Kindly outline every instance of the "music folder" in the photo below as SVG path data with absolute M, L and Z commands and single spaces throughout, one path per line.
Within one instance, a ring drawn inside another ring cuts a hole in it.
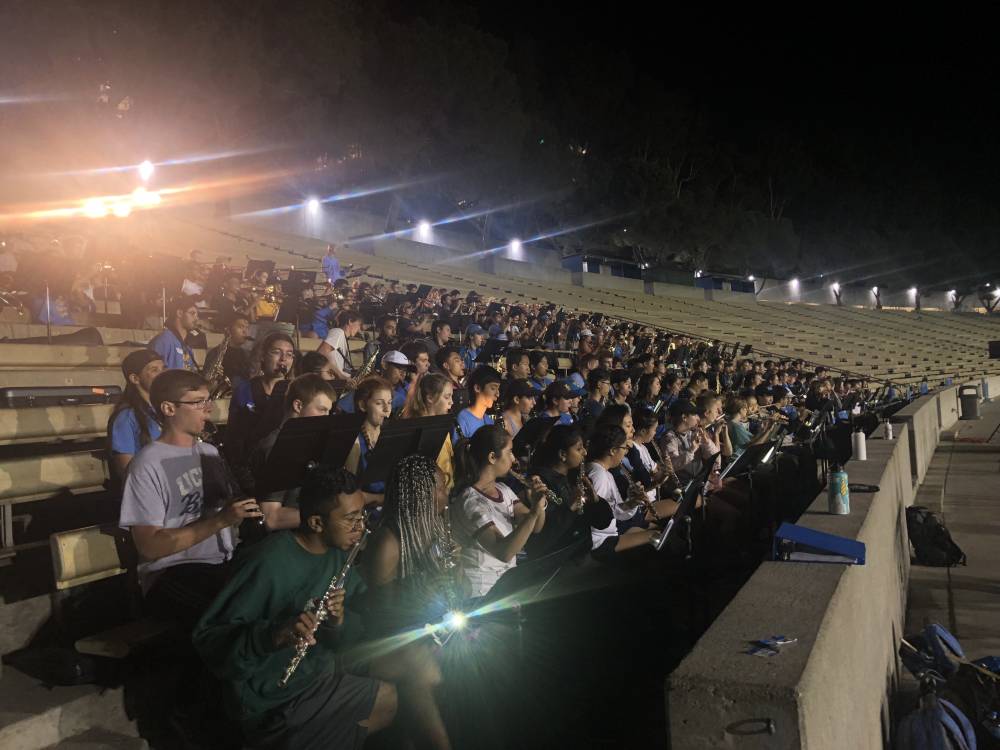
M 488 364 L 494 360 L 500 358 L 510 345 L 510 341 L 490 338 L 486 340 L 475 360 L 476 365 Z
M 865 565 L 866 548 L 864 543 L 850 539 L 785 522 L 780 526 L 775 534 L 773 546 L 773 559 L 783 561 L 833 563 Z
M 406 456 L 420 454 L 436 461 L 454 423 L 454 416 L 449 414 L 440 416 L 390 420 L 383 422 L 377 443 L 368 456 L 367 466 L 360 478 L 363 485 L 386 480 L 393 467 Z
M 284 423 L 257 479 L 258 496 L 263 497 L 301 485 L 303 477 L 313 465 L 343 466 L 360 430 L 364 418 L 363 414 L 337 414 L 333 415 L 289 419 Z

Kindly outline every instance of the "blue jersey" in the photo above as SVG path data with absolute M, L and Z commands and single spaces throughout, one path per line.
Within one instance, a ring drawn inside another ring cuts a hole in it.
M 477 417 L 468 409 L 464 409 L 458 414 L 457 421 L 462 433 L 465 438 L 471 438 L 474 433 L 481 427 L 494 424 L 493 416 L 487 414 L 481 419 Z M 453 441 L 458 441 L 458 432 L 453 430 Z
M 163 358 L 165 369 L 182 369 L 198 373 L 199 369 L 192 349 L 187 344 L 180 340 L 172 330 L 166 329 L 151 340 L 147 347 L 159 354 Z
M 129 406 L 118 413 L 111 425 L 111 449 L 113 453 L 133 455 L 137 454 L 141 448 L 141 430 L 134 410 Z M 150 407 L 147 411 L 147 425 L 150 441 L 157 440 L 161 433 L 161 428 Z
M 322 265 L 324 273 L 331 284 L 343 277 L 339 261 L 336 257 L 327 255 L 323 258 Z

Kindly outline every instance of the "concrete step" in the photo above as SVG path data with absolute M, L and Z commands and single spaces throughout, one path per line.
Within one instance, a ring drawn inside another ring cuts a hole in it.
M 60 743 L 83 734 L 99 726 L 103 732 L 135 738 L 138 734 L 134 724 L 125 714 L 122 689 L 105 689 L 92 685 L 48 688 L 36 680 L 8 666 L 0 677 L 0 748 L 7 750 L 37 750 L 54 746 L 63 747 Z M 98 745 L 71 745 L 68 747 L 106 747 Z
M 144 739 L 98 729 L 92 729 L 50 746 L 51 749 L 72 750 L 149 750 L 149 743 Z

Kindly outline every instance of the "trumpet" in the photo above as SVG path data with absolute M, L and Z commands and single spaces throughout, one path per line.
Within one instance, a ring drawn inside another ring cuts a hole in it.
M 351 550 L 344 565 L 336 577 L 332 580 L 323 596 L 315 606 L 316 625 L 312 633 L 329 617 L 328 604 L 335 592 L 344 588 L 348 574 L 361 548 L 370 532 L 367 526 L 363 530 L 361 537 Z M 305 639 L 300 639 L 296 645 L 294 654 L 278 684 L 282 688 L 286 687 L 289 681 L 308 651 L 309 645 Z

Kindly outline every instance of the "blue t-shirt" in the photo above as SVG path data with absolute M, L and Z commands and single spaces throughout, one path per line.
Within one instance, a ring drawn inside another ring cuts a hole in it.
M 181 369 L 198 372 L 199 368 L 194 356 L 193 350 L 178 338 L 172 330 L 166 329 L 151 340 L 147 347 L 159 354 L 163 358 L 165 369 Z
M 472 372 L 472 370 L 475 365 L 475 361 L 481 349 L 472 349 L 468 347 L 461 347 L 460 354 L 465 364 L 465 370 L 467 374 Z
M 343 277 L 339 261 L 336 257 L 327 255 L 323 257 L 322 267 L 325 274 L 331 284 Z
M 548 380 L 548 376 L 545 378 L 540 380 L 534 376 L 528 379 L 529 385 L 538 391 L 544 391 L 551 381 Z
M 322 306 L 317 308 L 314 312 L 312 321 L 304 326 L 305 331 L 313 330 L 319 338 L 325 339 L 329 332 L 332 322 L 337 312 L 328 306 Z
M 494 424 L 494 420 L 492 416 L 487 414 L 481 419 L 477 418 L 468 408 L 462 410 L 457 417 L 457 421 L 465 438 L 471 438 L 474 433 L 481 427 Z M 457 442 L 458 438 L 458 432 L 453 429 L 453 442 Z
M 358 436 L 359 451 L 358 476 L 359 478 L 367 468 L 369 449 L 367 445 L 367 441 L 363 433 Z M 362 485 L 362 490 L 374 494 L 380 494 L 385 492 L 385 481 L 377 481 Z
M 134 409 L 128 407 L 119 412 L 112 423 L 111 430 L 111 449 L 114 454 L 121 454 L 136 455 L 141 448 L 141 431 Z M 155 417 L 154 413 L 149 408 L 147 422 L 150 441 L 155 441 L 161 435 L 161 428 Z

